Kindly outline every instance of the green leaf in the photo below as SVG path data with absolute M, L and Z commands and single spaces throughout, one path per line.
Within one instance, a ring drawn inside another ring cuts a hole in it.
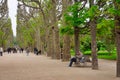
M 116 0 L 117 3 L 120 3 L 120 0 Z

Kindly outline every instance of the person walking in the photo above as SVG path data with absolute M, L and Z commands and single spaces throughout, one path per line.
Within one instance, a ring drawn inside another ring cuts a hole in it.
M 29 53 L 30 51 L 28 47 L 26 49 L 27 56 L 29 56 Z
M 0 56 L 3 56 L 3 49 L 4 48 L 0 47 Z
M 37 56 L 38 50 L 37 48 L 36 48 L 34 48 L 34 54 L 36 54 Z

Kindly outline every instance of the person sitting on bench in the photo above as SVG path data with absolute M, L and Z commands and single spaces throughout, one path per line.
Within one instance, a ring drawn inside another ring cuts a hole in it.
M 77 62 L 77 60 L 82 61 L 83 54 L 81 54 L 83 53 L 79 51 L 76 55 L 75 57 L 71 58 L 69 65 L 69 67 L 71 67 L 73 63 L 73 62 Z

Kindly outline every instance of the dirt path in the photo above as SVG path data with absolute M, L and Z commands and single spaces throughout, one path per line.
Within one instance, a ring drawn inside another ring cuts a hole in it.
M 116 62 L 114 61 L 103 60 L 99 60 L 99 70 L 93 70 L 89 67 L 68 67 L 69 62 L 62 62 L 59 60 L 53 60 L 43 55 L 37 56 L 33 55 L 35 54 L 31 54 L 28 56 L 27 57 L 25 53 L 23 54 L 17 53 L 19 54 L 6 54 L 3 56 L 1 57 L 0 55 L 0 80 L 120 80 L 120 78 L 116 78 Z M 90 65 L 89 63 L 88 65 Z

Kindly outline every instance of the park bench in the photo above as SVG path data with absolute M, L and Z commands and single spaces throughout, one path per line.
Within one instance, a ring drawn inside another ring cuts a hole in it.
M 91 62 L 90 56 L 86 55 L 84 55 L 80 61 L 77 57 L 76 59 L 75 66 L 82 66 L 80 65 L 84 66 L 87 66 L 87 62 Z

